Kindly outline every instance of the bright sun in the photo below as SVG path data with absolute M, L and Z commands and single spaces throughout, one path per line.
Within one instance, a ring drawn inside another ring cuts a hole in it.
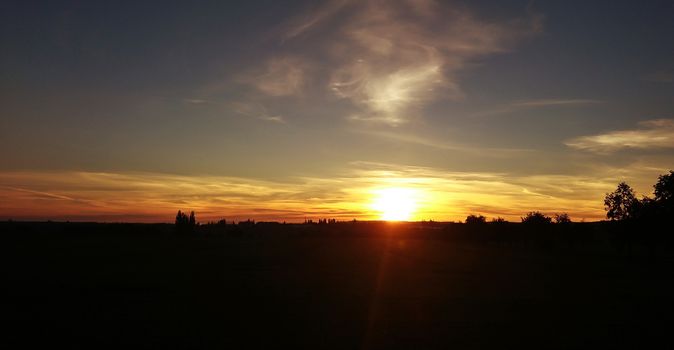
M 374 191 L 375 197 L 371 207 L 375 211 L 379 213 L 381 220 L 394 221 L 409 221 L 416 209 L 417 205 L 417 194 L 415 190 L 408 188 L 382 188 Z

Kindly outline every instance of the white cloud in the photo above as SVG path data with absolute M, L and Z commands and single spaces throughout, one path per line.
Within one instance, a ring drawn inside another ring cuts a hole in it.
M 674 148 L 674 119 L 657 119 L 640 122 L 638 129 L 628 130 L 611 131 L 606 133 L 588 136 L 583 136 L 572 139 L 565 142 L 567 146 L 578 149 L 598 153 L 610 153 L 625 149 L 643 149 Z
M 531 21 L 516 21 L 509 23 L 497 23 L 481 21 L 464 9 L 444 5 L 434 1 L 364 1 L 353 8 L 351 15 L 345 18 L 340 29 L 339 49 L 334 49 L 341 65 L 331 74 L 330 89 L 339 96 L 348 99 L 361 108 L 361 113 L 354 119 L 361 120 L 383 121 L 394 126 L 414 119 L 425 102 L 438 96 L 438 90 L 442 90 L 444 97 L 456 98 L 461 96 L 458 82 L 454 76 L 469 60 L 482 56 L 507 50 L 515 40 L 532 32 Z
M 284 44 L 295 54 L 313 58 L 327 76 L 328 88 L 333 94 L 352 103 L 358 111 L 348 117 L 352 120 L 382 122 L 392 125 L 398 125 L 418 118 L 424 105 L 440 95 L 446 98 L 458 98 L 462 95 L 456 75 L 469 61 L 491 54 L 508 51 L 517 41 L 539 30 L 541 17 L 529 14 L 527 18 L 505 21 L 481 20 L 465 8 L 430 0 L 367 0 L 363 1 L 343 0 L 330 2 L 314 11 L 300 16 L 291 22 L 282 37 Z M 283 73 L 270 73 L 267 79 L 258 79 L 254 84 L 262 91 L 270 95 L 279 96 L 298 92 L 290 77 L 300 74 L 282 66 L 271 69 Z M 312 43 L 304 46 L 305 40 Z
M 300 94 L 305 83 L 305 76 L 303 67 L 307 64 L 300 59 L 292 56 L 285 56 L 287 57 L 273 58 L 266 62 L 265 68 L 261 71 L 257 72 L 247 73 L 241 80 L 252 85 L 264 94 L 275 97 L 296 95 Z

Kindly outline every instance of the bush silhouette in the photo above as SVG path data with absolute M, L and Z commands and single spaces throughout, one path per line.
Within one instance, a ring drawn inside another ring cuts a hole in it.
M 467 224 L 482 224 L 486 223 L 486 219 L 484 216 L 480 215 L 475 215 L 471 214 L 466 217 L 465 222 Z
M 521 218 L 522 223 L 529 224 L 538 225 L 549 224 L 552 222 L 552 218 L 549 217 L 538 211 L 534 211 L 527 213 L 525 217 Z

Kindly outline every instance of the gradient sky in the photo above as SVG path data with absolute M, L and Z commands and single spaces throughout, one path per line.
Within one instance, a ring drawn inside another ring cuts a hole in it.
M 388 188 L 412 189 L 418 206 L 412 219 L 461 220 L 471 213 L 517 220 L 528 211 L 568 212 L 574 220 L 596 220 L 604 218 L 603 196 L 624 179 L 642 195 L 650 195 L 658 175 L 674 168 L 674 1 L 505 1 L 343 0 L 339 1 L 200 1 L 196 2 L 90 1 L 0 1 L 0 196 L 0 219 L 34 219 L 169 222 L 177 210 L 195 210 L 200 221 L 218 218 L 301 221 L 305 218 L 376 219 L 372 206 L 379 192 Z

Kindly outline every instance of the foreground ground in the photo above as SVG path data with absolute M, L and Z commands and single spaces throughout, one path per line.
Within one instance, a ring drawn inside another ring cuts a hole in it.
M 447 239 L 428 239 L 411 236 L 384 225 L 373 227 L 373 235 L 270 234 L 242 235 L 177 235 L 167 226 L 117 226 L 99 231 L 95 225 L 75 230 L 66 225 L 57 230 L 17 228 L 2 233 L 2 305 L 3 348 L 66 344 L 66 348 L 133 347 L 160 348 L 251 348 L 291 346 L 346 349 L 481 348 L 648 348 L 660 342 L 671 348 L 673 340 L 670 335 L 674 321 L 674 264 L 669 257 L 627 256 L 606 251 L 563 250 L 488 244 L 466 244 Z

